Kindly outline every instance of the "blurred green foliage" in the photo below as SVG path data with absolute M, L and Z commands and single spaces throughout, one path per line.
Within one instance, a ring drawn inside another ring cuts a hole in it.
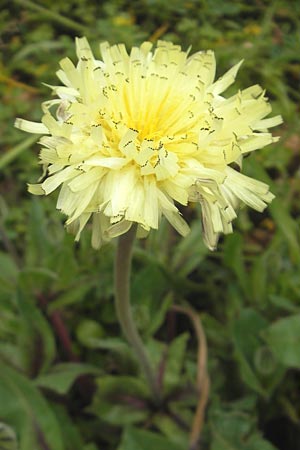
M 168 1 L 164 0 L 102 1 L 91 0 L 49 1 L 16 0 L 2 3 L 0 14 L 0 90 L 2 99 L 0 109 L 1 148 L 0 163 L 0 447 L 7 450 L 153 450 L 186 450 L 197 399 L 195 384 L 197 344 L 190 321 L 170 308 L 173 302 L 188 302 L 202 319 L 208 342 L 211 385 L 209 405 L 201 442 L 201 449 L 220 450 L 294 450 L 300 447 L 300 395 L 299 391 L 300 347 L 300 251 L 299 228 L 300 194 L 300 127 L 299 120 L 300 82 L 300 3 L 296 1 L 257 0 L 252 2 L 211 0 Z M 240 59 L 245 58 L 234 89 L 259 83 L 267 89 L 275 113 L 283 114 L 284 124 L 276 133 L 281 135 L 280 142 L 251 156 L 245 163 L 245 172 L 269 183 L 277 197 L 266 213 L 260 214 L 244 209 L 235 224 L 235 234 L 223 238 L 216 253 L 209 253 L 202 244 L 198 210 L 191 208 L 185 212 L 191 224 L 191 234 L 183 240 L 165 224 L 145 241 L 137 244 L 134 255 L 132 299 L 135 318 L 153 361 L 160 369 L 165 401 L 161 408 L 155 407 L 131 349 L 121 337 L 113 305 L 113 243 L 96 252 L 90 248 L 88 230 L 77 245 L 63 230 L 63 219 L 55 209 L 55 198 L 31 198 L 26 191 L 26 183 L 38 178 L 36 137 L 27 137 L 12 127 L 16 116 L 39 121 L 41 114 L 40 103 L 49 97 L 49 90 L 42 83 L 54 84 L 58 61 L 67 55 L 74 59 L 74 36 L 86 35 L 97 54 L 99 41 L 124 42 L 129 47 L 145 40 L 168 39 L 194 50 L 211 48 L 216 52 L 219 75 Z

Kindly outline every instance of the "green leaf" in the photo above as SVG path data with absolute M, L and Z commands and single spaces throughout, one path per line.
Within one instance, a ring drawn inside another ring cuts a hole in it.
M 167 351 L 165 372 L 164 379 L 164 386 L 166 391 L 169 392 L 175 387 L 182 382 L 182 378 L 181 374 L 183 367 L 187 344 L 189 337 L 189 333 L 183 333 L 174 339 L 169 346 Z
M 275 322 L 264 332 L 263 336 L 271 349 L 275 357 L 279 362 L 288 367 L 296 368 L 300 369 L 300 314 L 296 314 L 279 320 Z
M 123 426 L 134 425 L 145 422 L 149 416 L 148 410 L 144 408 L 140 410 L 133 405 L 125 404 L 115 404 L 112 402 L 102 401 L 99 406 L 96 410 L 92 408 L 88 408 L 88 412 L 91 412 L 99 417 L 100 420 L 106 422 L 111 425 L 125 427 Z
M 83 319 L 79 324 L 76 330 L 77 337 L 81 344 L 89 348 L 97 348 L 97 345 L 102 339 L 105 335 L 105 332 L 102 326 L 97 322 L 93 320 L 87 319 Z
M 172 418 L 167 415 L 158 413 L 153 419 L 153 423 L 170 441 L 175 443 L 183 448 L 188 448 L 188 439 L 189 437 L 187 432 L 181 428 L 176 424 Z M 182 406 L 180 410 L 182 411 Z
M 94 367 L 87 364 L 73 363 L 61 363 L 63 364 L 58 364 L 52 367 L 50 372 L 46 374 L 40 376 L 34 380 L 36 386 L 49 389 L 57 393 L 62 395 L 67 393 L 72 386 L 76 379 L 80 376 L 89 374 L 94 375 L 100 375 L 101 371 Z
M 289 213 L 285 201 L 284 201 L 278 197 L 269 205 L 270 212 L 278 228 L 284 237 L 289 247 L 289 250 L 292 258 L 296 263 L 300 263 L 300 249 L 299 232 L 299 228 Z M 276 192 L 276 186 L 275 184 L 268 175 L 266 171 L 260 163 L 254 157 L 251 161 L 251 165 L 254 170 L 257 177 L 268 184 L 273 192 Z
M 51 301 L 47 310 L 50 313 L 63 308 L 67 306 L 73 305 L 77 303 L 83 302 L 86 295 L 91 289 L 92 286 L 90 282 L 79 279 L 77 283 L 67 287 L 69 289 L 56 297 L 55 300 Z M 66 283 L 63 287 L 63 285 L 60 274 L 59 284 L 62 284 L 64 291 L 66 288 Z M 74 273 L 72 275 L 74 278 Z
M 258 434 L 251 435 L 251 436 L 245 446 L 245 450 L 277 450 L 277 448 L 273 446 L 270 442 L 262 438 L 260 434 L 256 433 Z
M 257 258 L 254 262 L 251 273 L 251 280 L 252 302 L 262 305 L 267 302 L 266 301 L 267 277 L 266 263 L 266 259 L 265 255 L 260 256 L 262 257 Z
M 88 444 L 83 447 L 83 450 L 99 450 L 99 449 L 95 444 L 91 443 Z
M 77 338 L 81 344 L 88 348 L 93 349 L 97 349 L 109 351 L 114 353 L 114 357 L 119 359 L 123 361 L 130 361 L 135 363 L 136 359 L 131 348 L 129 346 L 122 338 L 118 337 L 100 338 L 94 335 L 87 336 L 83 336 L 80 329 L 80 324 L 79 326 L 79 334 L 77 330 Z
M 155 334 L 155 333 L 162 325 L 165 319 L 166 314 L 170 307 L 173 301 L 173 295 L 171 294 L 167 294 L 163 299 L 162 297 L 160 304 L 158 308 L 156 308 L 156 311 L 152 311 L 151 323 L 149 325 L 148 332 L 148 336 L 151 336 Z
M 59 422 L 63 440 L 64 444 L 64 450 L 81 450 L 85 449 L 84 443 L 82 438 L 79 432 L 79 428 L 77 423 L 73 423 L 71 418 L 66 410 L 63 405 L 57 404 L 53 404 L 53 410 L 58 421 Z
M 144 430 L 128 427 L 123 434 L 121 443 L 117 450 L 182 450 L 186 450 L 186 448 L 172 442 L 167 438 L 159 434 Z
M 211 424 L 212 440 L 211 450 L 243 450 L 243 437 L 249 433 L 251 429 L 251 425 L 250 420 L 245 420 L 245 415 L 241 412 L 232 413 L 228 412 L 220 412 L 216 417 L 215 415 L 214 420 Z
M 254 361 L 255 353 L 261 345 L 259 338 L 259 333 L 267 327 L 267 322 L 261 315 L 252 309 L 249 308 L 241 311 L 240 318 L 233 323 L 232 336 L 235 348 L 236 355 L 239 365 L 242 378 L 247 385 L 262 395 L 266 395 L 266 393 L 262 386 L 260 381 L 255 372 L 254 367 Z
M 296 263 L 300 263 L 300 255 L 299 232 L 296 223 L 290 215 L 286 208 L 286 206 L 282 200 L 277 198 L 271 203 L 270 208 L 271 214 L 273 218 L 284 237 L 289 246 L 290 253 L 292 258 Z
M 25 254 L 26 258 L 26 261 L 29 266 L 34 266 L 39 267 L 43 265 L 47 258 L 51 253 L 51 247 L 48 236 L 46 228 L 46 222 L 45 213 L 40 200 L 36 198 L 31 198 L 31 206 L 30 210 L 28 227 L 27 240 L 27 250 Z
M 1 422 L 0 423 L 0 450 L 17 450 L 19 449 L 18 445 L 15 431 L 9 426 L 8 425 Z
M 40 353 L 37 370 L 40 372 L 47 370 L 50 366 L 56 354 L 56 346 L 54 336 L 51 328 L 48 322 L 42 313 L 35 304 L 35 301 L 32 294 L 28 289 L 26 277 L 22 278 L 20 277 L 16 298 L 18 307 L 31 336 L 31 344 L 33 348 L 33 351 L 35 351 L 36 342 L 38 342 L 38 349 Z M 33 362 L 35 355 L 28 354 L 27 356 L 31 357 Z
M 299 306 L 295 305 L 291 300 L 283 296 L 274 294 L 270 294 L 269 297 L 270 302 L 277 307 L 288 312 L 293 313 L 299 313 Z
M 159 327 L 163 321 L 171 300 L 168 296 L 163 299 L 163 296 L 168 287 L 167 279 L 158 265 L 158 264 L 151 262 L 137 274 L 133 281 L 131 292 L 131 299 L 133 307 L 133 311 L 135 320 L 139 329 L 143 330 L 143 333 L 151 337 Z
M 153 263 L 150 263 L 137 274 L 133 281 L 131 291 L 131 295 L 133 304 L 138 304 L 144 301 L 143 299 L 150 291 L 150 294 L 153 298 L 156 304 L 157 302 L 157 297 L 159 297 L 166 288 L 167 284 L 166 279 L 164 275 L 157 264 Z
M 101 420 L 113 425 L 124 426 L 139 423 L 146 420 L 149 415 L 149 412 L 145 401 L 149 394 L 148 388 L 142 379 L 126 376 L 104 376 L 97 379 L 97 384 L 98 388 L 94 396 L 93 403 L 87 410 L 97 415 Z
M 172 268 L 173 273 L 179 273 L 181 277 L 185 277 L 200 265 L 209 251 L 205 245 L 203 240 L 201 237 L 201 228 L 199 223 L 196 221 L 192 224 L 190 233 L 183 239 L 180 239 L 174 251 L 174 255 L 171 262 Z
M 212 434 L 212 441 L 211 450 L 277 450 L 271 443 L 262 438 L 260 434 L 255 430 L 253 417 L 242 410 L 233 410 L 227 409 L 225 410 L 215 410 L 211 415 L 210 427 Z M 239 405 L 236 402 L 230 406 L 235 408 Z
M 226 236 L 224 243 L 224 251 L 223 256 L 225 265 L 233 271 L 237 278 L 239 284 L 243 290 L 244 293 L 247 297 L 249 293 L 249 279 L 245 267 L 243 255 L 243 238 L 238 232 L 234 232 L 236 233 Z
M 45 442 L 48 450 L 64 450 L 60 430 L 54 414 L 50 407 L 34 385 L 25 377 L 9 367 L 2 365 L 0 373 L 0 417 L 15 429 L 20 439 L 20 450 L 31 450 L 41 448 L 40 442 Z
M 70 284 L 75 284 L 76 289 L 72 289 L 73 292 L 76 293 L 85 287 L 86 289 L 90 287 L 89 283 L 79 282 L 78 275 L 78 263 L 76 258 L 74 254 L 75 250 L 73 238 L 72 236 L 66 234 L 60 245 L 53 249 L 50 255 L 48 255 L 47 261 L 50 267 L 59 275 L 58 284 L 58 290 L 63 290 Z M 79 286 L 76 286 L 77 282 Z
M 13 259 L 7 254 L 3 252 L 0 252 L 0 292 L 4 291 L 9 293 L 14 292 L 15 288 L 16 281 L 18 274 L 18 269 Z
M 97 378 L 97 384 L 99 388 L 98 393 L 102 398 L 107 398 L 112 395 L 117 396 L 121 396 L 125 394 L 142 398 L 146 398 L 149 393 L 148 388 L 143 380 L 132 376 L 122 376 L 108 375 Z

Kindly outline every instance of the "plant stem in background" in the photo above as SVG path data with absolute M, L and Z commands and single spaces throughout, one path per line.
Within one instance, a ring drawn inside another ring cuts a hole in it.
M 46 18 L 54 21 L 70 29 L 74 30 L 78 32 L 85 33 L 86 29 L 84 26 L 69 18 L 65 17 L 58 13 L 42 6 L 38 5 L 30 0 L 14 0 L 14 3 L 19 4 L 24 8 L 27 8 L 40 13 Z
M 199 314 L 189 306 L 172 305 L 172 309 L 177 312 L 182 313 L 188 316 L 192 322 L 194 327 L 198 342 L 198 351 L 197 364 L 198 368 L 197 373 L 197 389 L 199 393 L 198 401 L 194 418 L 190 435 L 189 450 L 196 450 L 198 447 L 204 422 L 204 417 L 209 395 L 210 379 L 207 370 L 207 347 L 206 338 Z
M 34 135 L 24 140 L 8 151 L 1 155 L 0 160 L 0 170 L 2 170 L 14 160 L 19 157 L 21 153 L 22 153 L 26 150 L 39 139 L 39 135 Z M 1 77 L 0 80 L 1 82 Z
M 160 403 L 160 392 L 157 378 L 155 375 L 152 365 L 140 336 L 133 318 L 130 302 L 130 279 L 132 256 L 132 250 L 136 232 L 136 227 L 134 224 L 129 231 L 119 237 L 116 253 L 114 278 L 115 282 L 115 305 L 118 318 L 120 324 L 123 332 L 126 338 L 133 348 L 143 370 L 151 390 L 153 397 L 155 403 Z

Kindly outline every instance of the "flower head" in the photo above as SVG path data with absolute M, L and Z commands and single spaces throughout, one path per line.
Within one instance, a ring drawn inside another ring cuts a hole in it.
M 123 44 L 111 46 L 107 43 L 100 44 L 102 60 L 95 59 L 86 38 L 76 39 L 78 63 L 75 67 L 68 57 L 62 60 L 57 75 L 64 85 L 51 87 L 58 98 L 43 103 L 44 115 L 40 124 L 17 119 L 16 126 L 28 132 L 45 134 L 39 141 L 42 146 L 40 158 L 45 170 L 44 182 L 29 186 L 29 192 L 48 195 L 60 186 L 57 208 L 68 216 L 67 227 L 79 237 L 87 222 L 92 218 L 92 245 L 97 248 L 105 241 L 127 232 L 133 223 L 138 223 L 138 236 L 146 235 L 150 229 L 157 229 L 163 215 L 180 234 L 185 235 L 190 231 L 175 204 L 187 205 L 189 201 L 201 203 L 204 240 L 210 249 L 215 248 L 219 234 L 232 232 L 232 222 L 239 204 L 244 203 L 259 211 L 263 210 L 273 197 L 266 184 L 241 174 L 235 167 L 241 168 L 242 156 L 276 141 L 267 129 L 281 123 L 281 116 L 265 119 L 271 108 L 260 86 L 255 85 L 238 92 L 229 99 L 221 95 L 234 81 L 241 62 L 232 68 L 215 82 L 215 57 L 212 51 L 198 52 L 190 56 L 178 46 L 168 42 L 159 41 L 154 51 L 150 42 L 145 42 L 139 47 L 133 47 L 129 56 Z M 56 107 L 55 116 L 50 111 Z

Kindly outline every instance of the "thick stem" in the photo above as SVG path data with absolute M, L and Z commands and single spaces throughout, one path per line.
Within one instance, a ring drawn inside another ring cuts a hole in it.
M 136 227 L 134 224 L 127 233 L 120 236 L 118 242 L 115 260 L 115 269 L 114 273 L 115 287 L 115 305 L 118 318 L 120 324 L 123 332 L 126 338 L 133 348 L 143 370 L 153 395 L 155 403 L 160 403 L 160 392 L 157 380 L 147 353 L 137 329 L 132 314 L 130 302 L 130 279 L 132 256 L 132 250 L 136 232 Z

